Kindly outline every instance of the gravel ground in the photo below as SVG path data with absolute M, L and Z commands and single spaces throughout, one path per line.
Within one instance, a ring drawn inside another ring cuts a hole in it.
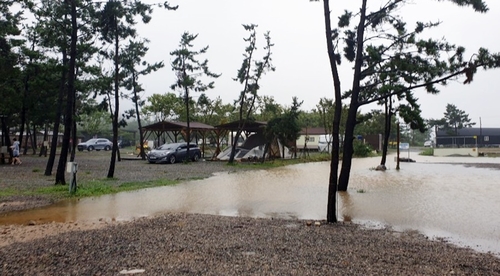
M 500 259 L 488 254 L 480 254 L 468 249 L 454 247 L 441 241 L 431 241 L 416 232 L 399 233 L 388 230 L 368 230 L 349 223 L 316 226 L 314 221 L 310 227 L 307 221 L 238 218 L 204 215 L 168 214 L 153 218 L 141 219 L 127 223 L 113 224 L 99 229 L 67 232 L 27 242 L 0 247 L 0 275 L 116 275 L 135 272 L 148 275 L 381 275 L 500 275 Z
M 389 229 L 365 229 L 361 226 L 349 223 L 329 224 L 300 220 L 260 219 L 186 214 L 167 214 L 156 217 L 144 218 L 129 222 L 102 221 L 96 224 L 87 224 L 79 222 L 24 226 L 0 226 L 0 275 L 116 275 L 130 273 L 141 273 L 145 275 L 399 275 L 500 275 L 500 258 L 493 255 L 456 247 L 442 240 L 432 241 L 414 231 L 396 232 Z M 215 172 L 236 169 L 217 162 L 202 162 L 190 165 L 145 165 L 143 161 L 123 161 L 117 163 L 116 173 L 117 183 L 139 179 L 146 180 L 161 177 L 172 179 L 184 179 L 188 176 L 206 177 Z M 53 185 L 54 177 L 43 176 L 46 158 L 25 156 L 21 166 L 1 165 L 0 189 L 23 189 Z M 79 164 L 79 180 L 106 178 L 110 152 L 82 152 L 76 157 Z M 46 198 L 14 196 L 0 199 L 6 210 L 23 209 L 50 203 Z

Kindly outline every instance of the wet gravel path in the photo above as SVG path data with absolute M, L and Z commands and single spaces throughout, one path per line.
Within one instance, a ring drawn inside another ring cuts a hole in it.
M 202 215 L 168 214 L 154 218 L 142 219 L 129 223 L 114 225 L 94 230 L 69 232 L 24 243 L 16 243 L 0 248 L 0 275 L 117 275 L 128 272 L 142 272 L 146 275 L 431 275 L 500 275 L 500 259 L 491 255 L 477 253 L 467 249 L 453 247 L 441 241 L 430 241 L 415 232 L 399 233 L 387 230 L 367 230 L 353 224 L 315 225 L 308 226 L 306 221 L 238 218 Z

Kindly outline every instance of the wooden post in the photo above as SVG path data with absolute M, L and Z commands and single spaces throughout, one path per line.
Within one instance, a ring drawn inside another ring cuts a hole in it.
M 400 151 L 399 147 L 400 143 L 400 125 L 398 121 L 397 126 L 397 163 L 396 170 L 400 170 Z

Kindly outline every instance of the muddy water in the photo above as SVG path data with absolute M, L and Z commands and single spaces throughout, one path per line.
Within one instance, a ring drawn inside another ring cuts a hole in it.
M 500 166 L 500 158 L 448 158 L 426 157 L 415 155 L 416 163 L 401 163 L 401 170 L 396 171 L 393 157 L 389 157 L 389 169 L 385 172 L 370 170 L 379 163 L 379 158 L 355 159 L 348 191 L 338 194 L 338 218 L 365 224 L 369 227 L 391 227 L 397 230 L 415 229 L 431 237 L 444 237 L 457 244 L 472 247 L 478 250 L 500 253 L 500 170 L 467 166 L 459 163 L 490 162 Z M 0 219 L 0 224 L 25 223 L 31 219 L 40 222 L 61 221 L 124 220 L 168 212 L 184 212 L 232 216 L 293 218 L 322 220 L 326 217 L 327 183 L 329 175 L 329 162 L 294 165 L 265 171 L 218 174 L 208 179 L 188 182 L 172 187 L 162 187 L 74 201 L 67 201 L 45 208 L 8 214 Z

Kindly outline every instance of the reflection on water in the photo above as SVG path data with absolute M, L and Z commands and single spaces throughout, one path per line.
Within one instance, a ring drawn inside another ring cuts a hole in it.
M 338 194 L 338 216 L 340 220 L 359 222 L 374 222 L 392 227 L 397 230 L 416 229 L 430 236 L 447 237 L 453 242 L 479 249 L 500 253 L 500 219 L 498 215 L 500 208 L 500 170 L 470 167 L 458 164 L 448 164 L 443 162 L 467 163 L 474 162 L 486 162 L 500 163 L 500 159 L 484 158 L 442 158 L 417 156 L 417 163 L 401 163 L 401 171 L 396 171 L 394 162 L 389 164 L 389 170 L 382 172 L 370 170 L 379 163 L 379 158 L 355 159 L 348 191 Z M 162 187 L 74 201 L 65 201 L 47 208 L 7 214 L 0 218 L 0 224 L 16 223 L 23 224 L 30 220 L 45 222 L 109 219 L 124 220 L 167 212 L 182 212 L 236 216 L 293 218 L 323 220 L 326 216 L 326 206 L 329 171 L 329 162 L 301 164 L 257 172 L 222 173 L 205 180 L 192 181 L 171 187 Z

